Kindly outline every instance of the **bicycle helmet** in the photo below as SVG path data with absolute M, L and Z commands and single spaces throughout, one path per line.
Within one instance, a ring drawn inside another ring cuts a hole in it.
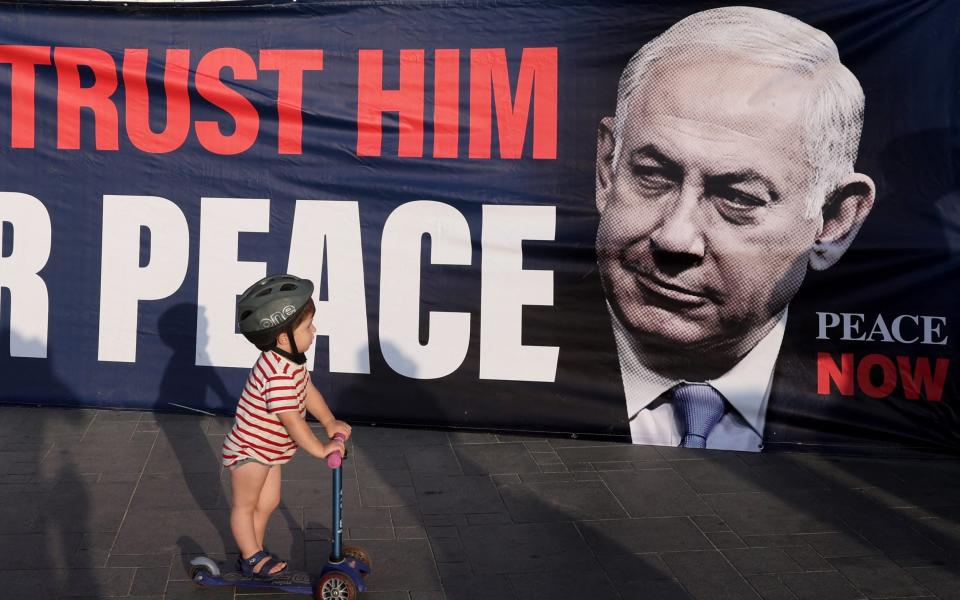
M 240 331 L 247 339 L 261 350 L 275 349 L 277 336 L 285 331 L 293 342 L 292 328 L 298 317 L 309 303 L 315 286 L 310 280 L 287 274 L 276 274 L 267 276 L 253 284 L 242 294 L 237 307 L 237 318 Z M 299 351 L 294 347 L 294 353 Z

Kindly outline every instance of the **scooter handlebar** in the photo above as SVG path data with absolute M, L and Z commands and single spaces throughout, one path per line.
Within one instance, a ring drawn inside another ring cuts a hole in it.
M 341 453 L 338 451 L 334 452 L 327 456 L 327 464 L 329 468 L 334 469 L 339 468 L 342 464 L 343 457 Z M 343 441 L 346 439 L 344 435 L 338 432 L 333 438 L 334 440 Z

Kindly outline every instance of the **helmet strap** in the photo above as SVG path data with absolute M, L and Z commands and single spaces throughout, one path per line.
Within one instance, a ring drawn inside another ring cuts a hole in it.
M 275 344 L 274 345 L 273 351 L 299 365 L 301 365 L 305 363 L 307 359 L 305 353 L 299 351 L 296 344 L 293 333 L 293 327 L 289 324 L 283 332 L 287 335 L 291 352 L 287 352 Z

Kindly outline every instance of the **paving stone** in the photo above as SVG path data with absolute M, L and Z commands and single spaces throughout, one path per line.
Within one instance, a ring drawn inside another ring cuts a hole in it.
M 825 558 L 867 556 L 879 554 L 879 550 L 861 537 L 853 533 L 837 532 L 805 535 L 802 540 Z
M 163 567 L 166 573 L 173 560 L 173 555 L 168 553 L 161 553 L 157 554 L 110 554 L 106 567 Z
M 560 472 L 558 473 L 529 473 L 518 475 L 519 480 L 515 483 L 539 483 L 565 481 L 574 481 L 575 477 L 573 473 L 567 472 Z M 499 478 L 503 476 L 493 476 L 496 483 L 512 483 L 508 481 L 501 481 Z
M 433 553 L 434 559 L 439 563 L 448 563 L 465 562 L 467 559 L 467 555 L 459 539 L 453 538 L 431 538 L 430 543 Z
M 836 572 L 817 572 L 813 573 L 786 573 L 779 575 L 780 581 L 797 596 L 798 600 L 860 600 L 866 598 L 862 593 L 855 589 L 844 576 Z
M 134 510 L 155 509 L 217 509 L 222 483 L 218 473 L 179 474 L 175 473 L 162 473 L 160 474 L 144 474 L 137 485 L 130 508 Z
M 678 474 L 670 470 L 654 470 L 650 471 L 610 472 L 601 473 L 602 479 L 632 517 L 662 517 L 696 515 L 711 515 L 715 512 L 700 498 Z
M 793 465 L 769 465 L 747 466 L 733 456 L 725 460 L 715 459 L 707 461 L 679 461 L 672 466 L 695 491 L 704 494 L 774 490 L 783 493 L 787 493 L 799 490 L 827 490 L 824 482 L 803 469 Z
M 365 469 L 358 472 L 357 477 L 360 487 L 409 487 L 413 486 L 413 480 L 411 472 L 407 469 L 387 470 L 381 470 Z
M 447 538 L 459 539 L 459 529 L 453 525 L 443 525 L 441 526 L 429 526 L 425 529 L 428 537 L 432 539 Z
M 452 447 L 436 445 L 438 446 L 417 446 L 404 449 L 403 454 L 410 471 L 419 472 L 431 472 L 445 474 L 461 474 L 462 470 Z
M 405 470 L 409 468 L 402 448 L 373 446 L 358 446 L 351 457 L 358 473 L 363 473 L 367 471 L 380 471 Z M 447 446 L 439 446 L 443 448 Z
M 803 491 L 786 496 L 765 492 L 751 492 L 708 495 L 704 496 L 706 503 L 729 525 L 732 530 L 742 536 L 773 534 L 812 533 L 822 533 L 845 529 L 843 522 L 832 511 L 830 505 L 824 505 L 821 499 L 813 498 Z
M 151 595 L 162 595 L 166 587 L 169 569 L 169 566 L 163 567 L 145 567 L 137 568 L 135 574 L 129 594 L 146 596 Z
M 442 590 L 438 590 L 436 591 L 416 591 L 409 594 L 409 600 L 445 600 L 446 596 Z
M 526 449 L 532 453 L 548 453 L 556 455 L 554 448 L 548 441 L 544 440 L 542 441 L 535 441 L 523 442 Z
M 672 580 L 649 582 L 629 582 L 616 585 L 622 600 L 691 600 L 692 598 L 678 581 Z
M 588 598 L 592 600 L 619 600 L 619 595 L 607 577 L 601 572 L 584 572 L 574 569 L 569 571 L 548 573 L 528 573 L 521 575 L 512 575 L 508 577 L 510 585 L 517 597 L 526 600 L 580 600 Z
M 16 599 L 41 599 L 56 598 L 65 584 L 63 572 L 54 570 L 0 570 L 0 588 L 3 592 L 5 598 Z M 94 587 L 91 591 L 98 592 L 98 588 Z
M 728 532 L 731 530 L 724 521 L 715 515 L 699 515 L 690 517 L 698 527 L 702 531 L 706 533 L 721 532 Z
M 93 441 L 89 441 L 83 445 L 61 447 L 56 445 L 44 458 L 40 466 L 40 472 L 44 477 L 63 478 L 64 473 L 101 473 L 106 471 L 127 472 L 141 472 L 153 445 L 129 443 L 130 444 L 98 445 Z
M 693 524 L 688 518 L 644 518 L 578 522 L 577 526 L 587 543 L 597 552 L 605 556 L 620 552 L 635 553 L 658 552 L 673 552 L 693 550 L 710 550 L 714 548 L 707 539 Z
M 744 576 L 790 572 L 801 572 L 805 570 L 784 551 L 780 549 L 767 549 L 752 548 L 748 549 L 734 549 L 724 550 L 723 553 L 732 565 Z
M 651 460 L 659 460 L 660 456 L 654 448 L 650 446 L 627 444 L 609 444 L 600 446 L 584 446 L 562 447 L 556 448 L 556 451 L 565 464 L 586 462 L 593 463 L 642 461 Z
M 167 438 L 158 438 L 150 453 L 143 472 L 151 474 L 170 473 L 177 474 L 200 473 L 220 473 L 222 466 L 221 449 L 223 441 L 223 436 L 205 436 L 201 437 Z
M 349 527 L 345 535 L 345 539 L 354 540 L 391 540 L 397 537 L 392 527 Z
M 384 447 L 407 446 L 448 445 L 449 441 L 446 432 L 416 429 L 409 429 L 378 427 L 354 426 L 351 439 L 358 448 L 376 446 Z
M 609 518 L 624 518 L 628 516 L 617 500 L 603 482 L 586 481 L 582 482 L 569 482 L 559 481 L 553 482 L 514 484 L 499 486 L 500 493 L 514 522 L 519 523 L 604 519 Z
M 204 553 L 224 553 L 226 544 L 233 550 L 232 536 L 229 526 L 229 510 L 158 510 L 154 509 L 132 512 L 127 515 L 120 530 L 113 551 L 122 554 L 146 554 L 171 553 L 182 549 L 188 544 L 199 546 Z
M 504 524 L 512 522 L 511 516 L 506 513 L 481 513 L 477 514 L 470 514 L 466 515 L 468 525 L 483 525 Z
M 501 574 L 558 571 L 577 569 L 585 571 L 598 570 L 598 566 L 590 556 L 589 550 L 573 524 L 565 523 L 480 526 L 467 526 L 460 529 L 462 543 L 475 573 L 482 574 Z
M 531 455 L 536 463 L 541 466 L 563 464 L 560 458 L 555 452 L 530 452 Z
M 796 596 L 784 585 L 776 575 L 754 575 L 745 577 L 749 583 L 763 600 L 796 600 Z
M 936 566 L 931 566 L 908 568 L 904 570 L 917 581 L 941 600 L 960 600 L 960 563 L 946 563 Z
M 783 548 L 783 551 L 805 571 L 820 571 L 833 570 L 833 567 L 812 548 L 806 545 L 799 546 L 790 546 Z
M 611 544 L 597 548 L 592 548 L 602 569 L 614 584 L 620 589 L 622 584 L 639 583 L 654 585 L 669 581 L 674 583 L 678 583 L 672 572 L 663 560 L 660 554 L 652 553 L 631 553 Z
M 57 564 L 56 560 L 75 555 L 82 542 L 82 534 L 73 532 L 50 530 L 46 530 L 35 533 L 28 533 L 6 534 L 0 535 L 0 552 L 5 558 L 0 563 L 0 571 L 26 571 L 34 569 L 40 565 L 55 569 L 64 566 Z
M 705 534 L 706 536 L 715 547 L 720 550 L 731 549 L 739 549 L 746 548 L 746 545 L 743 540 L 739 536 L 732 532 L 710 532 Z
M 384 509 L 389 512 L 391 522 L 394 527 L 405 527 L 418 526 L 422 527 L 424 524 L 424 520 L 417 506 L 404 506 L 402 507 L 392 507 Z
M 488 476 L 461 475 L 463 476 L 422 474 L 415 476 L 416 495 L 415 500 L 423 514 L 468 513 L 492 513 L 506 512 L 506 508 L 497 489 Z
M 465 474 L 471 475 L 482 474 L 515 473 L 535 473 L 541 471 L 522 443 L 499 443 L 495 444 L 455 445 L 454 450 Z
M 129 593 L 136 570 L 125 568 L 98 568 L 96 569 L 72 569 L 62 573 L 62 582 L 59 593 L 59 597 L 80 596 L 97 598 L 111 596 L 125 596 Z
M 476 444 L 497 443 L 497 436 L 491 433 L 466 431 L 462 430 L 456 430 L 454 431 L 448 431 L 447 434 L 450 443 L 454 445 L 461 444 Z
M 447 600 L 526 600 L 514 593 L 508 575 L 486 575 L 480 576 L 467 572 L 458 574 L 454 573 L 443 578 L 443 589 Z M 452 563 L 442 566 L 446 568 L 455 567 L 462 567 L 464 563 Z
M 423 527 L 415 526 L 408 526 L 406 527 L 399 527 L 395 528 L 396 536 L 397 539 L 427 539 L 426 531 Z
M 843 557 L 830 559 L 828 562 L 847 578 L 853 585 L 869 598 L 883 598 L 917 596 L 928 594 L 928 590 L 918 583 L 915 579 L 893 562 L 886 558 L 877 556 L 868 557 Z
M 417 503 L 417 497 L 416 490 L 412 487 L 375 486 L 377 487 L 366 487 L 361 490 L 361 503 L 367 507 L 391 507 L 412 505 Z
M 742 576 L 728 563 L 720 552 L 713 551 L 703 552 L 680 552 L 663 554 L 663 559 L 667 565 L 691 596 L 699 600 L 718 599 L 758 599 L 758 595 Z
M 170 581 L 167 586 L 164 600 L 234 600 L 235 595 L 233 588 L 220 587 L 206 588 L 200 589 L 193 582 L 189 581 Z

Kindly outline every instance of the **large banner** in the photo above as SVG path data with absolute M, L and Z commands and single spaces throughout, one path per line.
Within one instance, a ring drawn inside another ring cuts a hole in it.
M 959 4 L 948 0 L 781 1 L 749 9 L 716 2 L 297 2 L 157 6 L 54 3 L 0 3 L 0 402 L 232 412 L 257 351 L 236 330 L 236 297 L 267 273 L 290 272 L 315 282 L 317 340 L 308 355 L 314 381 L 338 416 L 355 422 L 484 428 L 601 436 L 638 443 L 740 450 L 897 444 L 960 448 L 955 324 L 960 316 L 960 192 L 957 187 Z

